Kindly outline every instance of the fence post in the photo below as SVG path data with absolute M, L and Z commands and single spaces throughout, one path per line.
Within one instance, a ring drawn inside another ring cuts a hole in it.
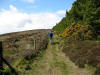
M 36 51 L 36 40 L 34 40 L 34 48 Z
M 3 70 L 3 59 L 2 61 L 3 55 L 3 51 L 2 42 L 0 42 L 0 70 Z

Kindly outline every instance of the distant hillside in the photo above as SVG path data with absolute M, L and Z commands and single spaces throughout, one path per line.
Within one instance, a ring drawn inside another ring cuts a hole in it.
M 36 55 L 37 53 L 38 52 L 42 49 L 46 48 L 46 47 L 48 43 L 48 38 L 47 40 L 48 34 L 51 30 L 50 29 L 44 30 L 46 29 L 42 29 L 40 30 L 34 30 L 19 32 L 9 33 L 0 35 L 0 41 L 4 42 L 3 43 L 3 53 L 4 59 L 6 59 L 9 63 L 13 63 L 13 61 L 15 61 L 20 58 L 23 57 L 28 57 Z M 36 40 L 36 50 L 34 50 L 34 40 Z
M 5 34 L 0 34 L 0 40 L 4 40 L 8 38 L 16 37 L 28 35 L 33 35 L 34 33 L 34 35 L 39 33 L 43 33 L 47 32 L 47 33 L 51 31 L 50 29 L 39 29 L 35 30 L 31 30 L 18 32 L 7 33 Z

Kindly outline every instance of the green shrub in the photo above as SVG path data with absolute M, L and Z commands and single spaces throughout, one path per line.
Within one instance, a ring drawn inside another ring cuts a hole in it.
M 14 75 L 8 67 L 7 66 L 4 70 L 0 70 L 0 75 Z
M 100 35 L 98 35 L 97 37 L 97 41 L 98 39 L 100 42 Z
M 97 67 L 95 72 L 94 75 L 100 75 L 100 66 L 98 67 Z

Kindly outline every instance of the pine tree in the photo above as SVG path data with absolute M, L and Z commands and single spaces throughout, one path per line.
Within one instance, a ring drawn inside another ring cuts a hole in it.
M 78 23 L 82 25 L 87 25 L 88 24 L 92 26 L 96 32 L 97 36 L 98 35 L 100 34 L 100 0 L 76 0 L 73 4 L 71 10 L 70 11 L 66 11 L 66 16 L 61 20 L 62 21 L 58 23 L 53 29 L 60 33 L 61 33 L 65 30 L 67 26 L 71 25 L 73 23 Z

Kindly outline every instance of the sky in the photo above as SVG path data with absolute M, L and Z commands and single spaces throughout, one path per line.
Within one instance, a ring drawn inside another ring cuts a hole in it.
M 52 27 L 56 25 L 56 23 L 60 22 L 63 17 L 65 16 L 66 10 L 69 11 L 71 9 L 72 5 L 72 3 L 76 0 L 0 0 L 0 34 L 8 33 L 13 32 L 23 31 L 27 30 L 42 29 L 49 29 L 54 28 Z

